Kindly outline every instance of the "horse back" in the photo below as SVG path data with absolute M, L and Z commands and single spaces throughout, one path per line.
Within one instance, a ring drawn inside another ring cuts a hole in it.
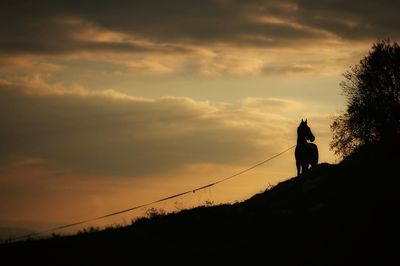
M 300 147 L 296 145 L 295 154 L 296 161 L 308 163 L 314 166 L 318 164 L 318 159 L 319 155 L 317 145 L 313 143 L 308 143 L 305 145 Z

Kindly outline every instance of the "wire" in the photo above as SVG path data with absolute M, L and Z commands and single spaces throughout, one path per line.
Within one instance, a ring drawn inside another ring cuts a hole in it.
M 45 233 L 52 232 L 67 228 L 86 223 L 98 220 L 117 215 L 122 213 L 129 212 L 134 210 L 161 202 L 165 201 L 191 193 L 195 193 L 196 192 L 213 186 L 221 183 L 245 173 L 278 157 L 292 149 L 297 145 L 294 145 L 289 148 L 269 158 L 250 167 L 236 173 L 232 175 L 221 179 L 209 184 L 190 190 L 166 197 L 147 203 L 129 208 L 111 213 L 97 217 L 76 222 L 56 227 L 46 230 L 30 234 L 17 237 L 10 240 L 11 242 L 23 239 L 31 238 L 31 237 L 44 234 Z

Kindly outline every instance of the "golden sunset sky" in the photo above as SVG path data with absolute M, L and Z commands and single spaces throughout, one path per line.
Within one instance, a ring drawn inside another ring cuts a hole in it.
M 398 39 L 400 35 L 400 1 L 293 0 L 275 1 L 204 0 L 64 1 L 5 1 L 0 2 L 0 126 L 0 228 L 20 227 L 37 230 L 94 217 L 127 208 L 201 186 L 233 174 L 280 152 L 296 144 L 296 129 L 301 119 L 307 118 L 320 152 L 320 162 L 338 162 L 329 148 L 331 136 L 330 125 L 335 114 L 345 110 L 346 102 L 339 85 L 343 73 L 365 56 L 373 43 L 384 38 Z M 223 184 L 154 206 L 169 211 L 201 205 L 209 200 L 215 204 L 243 200 L 280 181 L 296 176 L 293 150 L 271 162 Z M 97 225 L 130 223 L 131 219 L 144 213 L 146 209 L 136 211 L 101 221 Z

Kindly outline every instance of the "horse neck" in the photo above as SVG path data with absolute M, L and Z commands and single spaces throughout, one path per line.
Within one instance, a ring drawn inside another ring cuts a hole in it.
M 302 146 L 306 144 L 307 144 L 307 140 L 305 139 L 306 138 L 300 135 L 298 135 L 297 138 L 297 144 L 298 146 Z

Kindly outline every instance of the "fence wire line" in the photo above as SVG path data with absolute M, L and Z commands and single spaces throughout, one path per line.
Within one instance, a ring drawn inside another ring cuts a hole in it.
M 150 202 L 122 210 L 114 212 L 104 215 L 72 223 L 63 225 L 49 229 L 34 233 L 13 238 L 9 241 L 15 241 L 29 238 L 47 233 L 56 231 L 71 227 L 98 220 L 117 215 L 123 213 L 128 212 L 151 205 L 168 200 L 182 196 L 186 194 L 193 193 L 213 186 L 229 180 L 245 173 L 274 159 L 294 148 L 297 145 L 293 145 L 293 146 L 262 161 L 232 175 L 200 187 L 173 195 L 169 196 Z

